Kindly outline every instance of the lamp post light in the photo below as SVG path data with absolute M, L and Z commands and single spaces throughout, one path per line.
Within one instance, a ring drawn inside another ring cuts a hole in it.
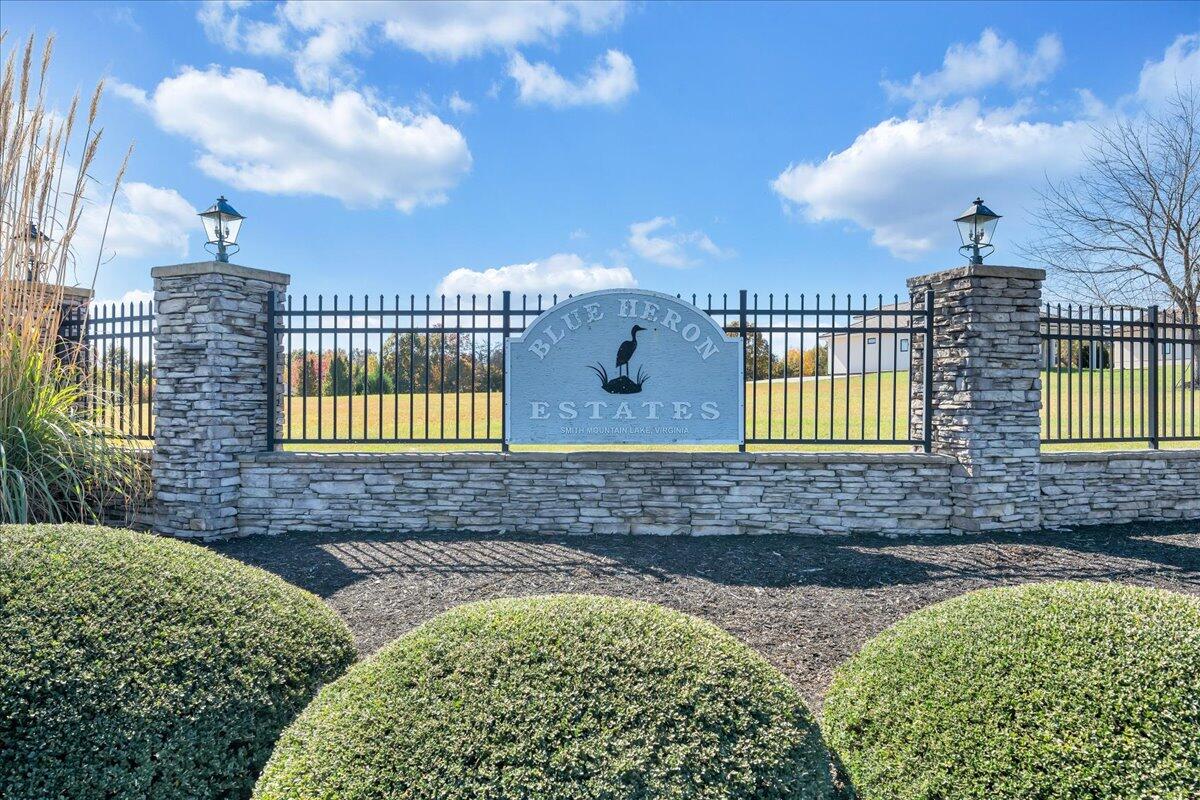
M 958 227 L 962 244 L 958 251 L 967 256 L 970 264 L 979 265 L 983 263 L 983 257 L 990 254 L 994 249 L 992 242 L 994 231 L 1001 217 L 990 210 L 979 197 L 960 217 L 954 220 Z
M 229 256 L 238 252 L 237 239 L 244 217 L 232 207 L 224 196 L 220 196 L 210 208 L 200 214 L 207 237 L 206 249 L 215 255 L 217 261 L 228 262 Z M 212 246 L 216 248 L 214 253 Z
M 40 256 L 40 250 L 44 243 L 50 242 L 50 237 L 43 233 L 35 222 L 30 222 L 27 232 L 13 237 L 15 239 L 24 238 L 28 243 L 28 257 L 27 282 L 33 283 L 36 275 L 40 272 L 39 267 L 44 263 Z

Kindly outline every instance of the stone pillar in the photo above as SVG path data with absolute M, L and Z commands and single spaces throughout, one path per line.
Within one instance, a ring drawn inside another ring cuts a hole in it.
M 953 457 L 958 462 L 952 482 L 954 513 L 950 526 L 960 532 L 1035 530 L 1040 526 L 1040 366 L 1039 308 L 1044 270 L 975 264 L 908 279 L 909 290 L 916 296 L 931 288 L 935 295 L 932 390 L 933 452 Z M 922 336 L 913 336 L 913 428 L 919 432 L 923 415 L 922 372 L 926 351 Z
M 58 336 L 59 342 L 55 349 L 58 358 L 77 357 L 81 352 L 78 345 L 83 334 L 88 312 L 94 293 L 92 289 L 74 286 L 70 287 L 64 286 L 61 290 L 60 314 L 58 325 Z M 53 287 L 46 291 L 56 291 Z
M 153 268 L 157 322 L 155 408 L 156 424 L 152 469 L 157 507 L 157 531 L 168 535 L 209 539 L 227 538 L 238 534 L 237 504 L 241 486 L 239 459 L 244 454 L 268 450 L 268 358 L 267 307 L 269 291 L 276 291 L 279 306 L 290 280 L 289 275 L 211 261 Z M 276 349 L 276 401 L 281 404 L 282 339 L 271 343 Z
M 94 294 L 93 289 L 75 286 L 64 286 L 62 290 L 62 300 L 61 305 L 64 318 L 84 312 L 93 300 Z

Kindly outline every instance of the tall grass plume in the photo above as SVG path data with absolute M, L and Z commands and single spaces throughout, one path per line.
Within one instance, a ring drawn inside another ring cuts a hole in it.
M 95 521 L 114 507 L 130 508 L 145 481 L 143 462 L 117 433 L 106 428 L 97 412 L 106 399 L 88 378 L 83 339 L 64 341 L 60 335 L 65 286 L 94 285 L 101 258 L 85 263 L 72 245 L 84 211 L 93 167 L 103 133 L 96 123 L 104 84 L 97 84 L 80 125 L 80 97 L 76 94 L 64 116 L 47 108 L 46 83 L 53 50 L 53 38 L 47 38 L 35 63 L 35 38 L 30 36 L 23 48 L 9 47 L 0 82 L 0 435 L 0 522 Z M 128 151 L 112 185 L 119 186 L 129 155 Z M 9 45 L 9 34 L 0 32 L 0 44 Z

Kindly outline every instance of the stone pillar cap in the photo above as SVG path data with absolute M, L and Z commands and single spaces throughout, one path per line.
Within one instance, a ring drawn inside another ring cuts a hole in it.
M 43 282 L 38 282 L 32 285 L 40 287 L 49 292 L 61 291 L 64 300 L 68 300 L 82 302 L 87 302 L 91 300 L 94 295 L 94 291 L 90 287 L 59 285 Z M 26 282 L 16 281 L 4 283 L 8 286 L 18 287 L 28 285 Z
M 1045 280 L 1046 272 L 1042 269 L 1022 267 L 986 264 L 980 265 L 963 265 L 908 278 L 909 285 L 926 283 L 934 279 L 943 280 L 964 277 L 982 277 L 1009 278 L 1031 280 Z
M 186 277 L 215 274 L 286 285 L 290 284 L 291 275 L 283 273 L 253 268 L 220 261 L 207 261 L 154 267 L 151 271 L 152 278 Z
M 91 302 L 94 297 L 94 292 L 91 288 L 75 286 L 64 286 L 62 290 L 63 300 L 83 305 Z

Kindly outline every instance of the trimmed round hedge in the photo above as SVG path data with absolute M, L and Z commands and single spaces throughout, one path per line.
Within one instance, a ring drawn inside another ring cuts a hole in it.
M 325 688 L 282 737 L 256 788 L 255 800 L 430 798 L 445 800 L 524 798 L 586 799 L 605 798 L 831 798 L 831 766 L 817 726 L 799 696 L 778 671 L 716 626 L 654 605 L 606 597 L 565 595 L 484 602 L 457 607 L 412 631 Z
M 916 612 L 867 643 L 861 652 L 837 670 L 825 702 L 823 724 L 827 740 L 863 800 L 925 798 L 997 800 L 1103 798 L 1110 800 L 1200 797 L 1200 599 L 1166 591 L 1109 584 L 1061 582 L 973 592 Z
M 315 597 L 270 574 L 185 543 L 125 531 L 72 525 L 0 527 L 0 797 L 165 800 L 247 797 L 280 732 L 326 682 L 341 674 L 356 658 L 348 627 Z

